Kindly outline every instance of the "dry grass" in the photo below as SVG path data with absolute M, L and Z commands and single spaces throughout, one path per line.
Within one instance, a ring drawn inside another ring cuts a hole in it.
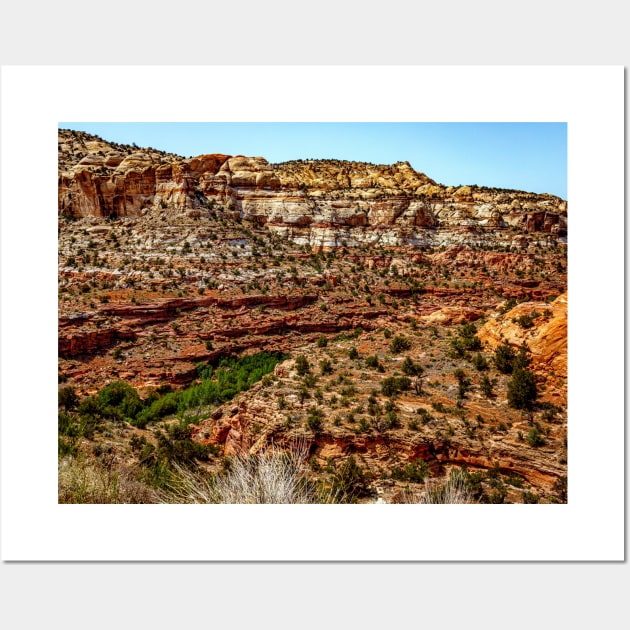
M 234 456 L 230 461 L 229 469 L 210 480 L 185 468 L 177 467 L 175 480 L 163 498 L 166 502 L 173 503 L 269 504 L 311 504 L 320 502 L 316 494 L 306 481 L 304 473 L 307 454 L 305 446 L 298 445 L 286 453 L 272 445 L 266 452 L 256 455 L 242 454 Z
M 475 503 L 468 486 L 465 475 L 460 471 L 452 471 L 448 479 L 441 483 L 436 483 L 429 480 L 425 481 L 425 492 L 418 503 L 425 504 L 468 504 Z
M 160 503 L 160 497 L 155 490 L 143 483 L 133 478 L 132 472 L 128 468 L 107 466 L 95 459 L 82 456 L 77 457 L 66 457 L 59 462 L 58 469 L 58 503 L 97 504 L 135 504 Z
M 471 504 L 479 502 L 473 496 L 468 485 L 465 473 L 460 470 L 453 470 L 447 479 L 441 481 L 437 479 L 427 479 L 424 483 L 424 490 L 408 490 L 403 493 L 401 502 L 409 504 Z

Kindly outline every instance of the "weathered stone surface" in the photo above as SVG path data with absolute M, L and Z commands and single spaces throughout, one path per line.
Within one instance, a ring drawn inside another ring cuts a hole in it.
M 126 153 L 116 152 L 103 141 L 59 130 L 60 151 L 82 141 L 86 153 L 76 164 L 71 161 L 69 148 L 60 161 L 59 180 L 59 213 L 82 217 L 139 216 L 146 208 L 159 207 L 197 217 L 216 210 L 264 225 L 278 235 L 315 248 L 355 247 L 363 244 L 445 246 L 461 244 L 526 248 L 532 243 L 555 243 L 566 238 L 566 202 L 554 196 L 465 186 L 456 190 L 438 184 L 403 161 L 389 166 L 332 160 L 304 161 L 270 164 L 262 157 L 204 155 L 186 159 L 152 150 L 130 150 Z M 510 231 L 510 227 L 522 230 L 517 239 Z
M 478 335 L 488 347 L 493 349 L 506 342 L 515 347 L 520 347 L 524 342 L 529 347 L 535 367 L 540 371 L 547 374 L 551 372 L 563 377 L 567 377 L 568 304 L 568 294 L 564 293 L 551 303 L 525 302 L 518 305 L 506 313 L 491 319 L 480 328 Z M 537 313 L 531 328 L 523 328 L 518 322 L 519 317 L 532 315 Z

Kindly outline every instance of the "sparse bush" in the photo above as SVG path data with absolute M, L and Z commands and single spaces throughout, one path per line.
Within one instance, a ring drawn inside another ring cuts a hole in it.
M 528 433 L 526 438 L 527 442 L 531 447 L 536 448 L 543 445 L 547 442 L 544 437 L 536 427 L 533 427 Z
M 389 410 L 386 414 L 383 420 L 383 427 L 386 429 L 394 429 L 400 427 L 400 422 L 398 418 L 397 413 L 393 410 Z
M 503 308 L 502 309 L 502 313 L 506 313 L 517 305 L 517 302 L 515 298 L 509 298 L 511 299 L 507 300 Z
M 560 476 L 553 485 L 553 489 L 556 493 L 561 502 L 567 502 L 568 492 L 568 484 L 566 476 Z
M 488 369 L 489 365 L 487 359 L 480 353 L 476 353 L 471 360 L 474 367 L 479 371 L 484 371 Z
M 394 396 L 409 389 L 411 385 L 411 380 L 405 376 L 394 376 L 383 379 L 381 383 L 381 390 L 384 395 L 389 396 Z
M 308 361 L 304 355 L 300 355 L 295 359 L 295 364 L 296 370 L 299 376 L 304 376 L 310 372 L 310 365 Z
M 463 369 L 459 368 L 454 371 L 454 375 L 458 382 L 458 398 L 463 399 L 466 395 L 470 388 L 471 383 L 469 378 Z
M 73 409 L 77 406 L 78 402 L 78 397 L 75 390 L 73 386 L 67 386 L 58 390 L 58 406 L 69 410 Z
M 538 504 L 539 502 L 539 496 L 534 493 L 530 491 L 524 491 L 522 495 L 523 503 L 526 504 Z
M 534 319 L 531 315 L 525 314 L 512 320 L 516 323 L 523 329 L 529 329 L 533 327 L 534 323 Z
M 333 474 L 332 485 L 332 494 L 339 498 L 340 502 L 349 503 L 353 503 L 359 498 L 371 495 L 368 476 L 363 468 L 357 464 L 354 456 L 350 456 L 336 470 Z
M 527 368 L 531 361 L 529 354 L 530 352 L 528 347 L 526 343 L 523 343 L 519 348 L 518 352 L 514 358 L 513 363 L 513 369 L 523 369 Z
M 513 349 L 510 345 L 504 343 L 496 348 L 494 356 L 494 362 L 498 371 L 505 374 L 511 374 L 513 370 L 513 362 L 515 357 L 515 353 Z
M 389 349 L 391 353 L 396 354 L 407 350 L 411 348 L 411 342 L 408 338 L 403 335 L 396 335 L 390 343 Z
M 316 434 L 320 432 L 323 422 L 323 412 L 321 408 L 315 407 L 314 406 L 309 409 L 307 419 L 307 425 L 311 431 Z
M 486 398 L 491 398 L 494 394 L 494 386 L 496 383 L 496 379 L 490 379 L 487 375 L 483 375 L 481 380 L 480 387 L 482 392 Z
M 476 335 L 476 326 L 472 323 L 464 323 L 460 328 L 457 337 L 451 341 L 451 346 L 455 354 L 462 357 L 467 356 L 467 352 L 479 350 L 481 349 L 481 340 Z
M 410 357 L 406 357 L 402 365 L 402 371 L 405 375 L 410 376 L 422 376 L 424 372 L 424 368 L 413 361 Z
M 425 481 L 425 495 L 421 498 L 420 503 L 425 504 L 468 504 L 475 503 L 474 493 L 471 489 L 471 484 L 468 473 L 461 470 L 452 470 L 447 480 L 441 483 L 434 481 Z
M 488 497 L 488 503 L 495 504 L 503 504 L 507 495 L 507 488 L 503 483 L 499 481 L 495 485 L 492 491 Z
M 327 375 L 333 373 L 333 369 L 331 361 L 328 359 L 322 359 L 319 364 L 321 374 L 323 375 Z
M 396 480 L 417 483 L 421 483 L 429 476 L 430 470 L 428 464 L 422 458 L 409 463 L 404 466 L 397 466 L 392 469 L 391 478 Z

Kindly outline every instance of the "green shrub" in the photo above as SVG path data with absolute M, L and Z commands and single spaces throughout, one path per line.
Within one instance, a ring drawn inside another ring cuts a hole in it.
M 527 437 L 527 443 L 532 447 L 536 448 L 545 444 L 546 442 L 544 437 L 537 428 L 534 427 L 528 432 Z
M 534 319 L 531 315 L 525 314 L 521 316 L 514 319 L 513 321 L 518 324 L 521 328 L 525 329 L 529 329 L 533 327 L 534 323 Z
M 473 351 L 480 350 L 482 346 L 481 341 L 476 335 L 476 329 L 474 323 L 465 323 L 460 327 L 457 337 L 451 341 L 451 346 L 457 356 L 465 356 L 468 351 Z
M 509 298 L 511 299 L 507 300 L 502 310 L 502 313 L 506 313 L 517 305 L 517 302 L 515 298 Z
M 99 391 L 98 396 L 99 402 L 106 408 L 112 408 L 119 412 L 122 417 L 133 419 L 142 409 L 142 404 L 136 390 L 129 384 L 121 381 L 117 381 L 109 384 Z
M 322 335 L 318 338 L 317 343 L 317 347 L 322 348 L 326 347 L 328 344 L 328 340 L 326 336 Z
M 389 349 L 391 353 L 396 354 L 402 352 L 411 348 L 411 341 L 406 337 L 402 335 L 396 335 L 390 343 Z
M 413 361 L 410 357 L 406 357 L 402 365 L 402 371 L 405 375 L 410 376 L 422 376 L 424 372 L 424 368 Z
M 322 409 L 314 406 L 309 409 L 307 419 L 307 425 L 309 429 L 315 433 L 319 433 L 322 427 L 323 421 L 323 413 Z
M 381 383 L 381 390 L 384 395 L 389 396 L 393 396 L 409 389 L 411 385 L 411 380 L 405 376 L 394 376 L 383 379 Z
M 423 482 L 428 477 L 430 473 L 429 465 L 422 458 L 404 465 L 404 467 L 398 466 L 393 468 L 391 474 L 391 478 L 400 481 L 419 483 Z
M 534 493 L 530 491 L 524 491 L 522 495 L 524 505 L 525 504 L 538 504 L 539 502 L 539 496 Z
M 507 394 L 509 406 L 517 409 L 531 410 L 537 397 L 537 389 L 535 379 L 533 373 L 524 369 L 518 368 L 513 371 L 512 377 L 508 383 L 508 390 Z
M 513 360 L 513 369 L 518 369 L 516 368 L 525 369 L 530 364 L 531 360 L 529 355 L 530 351 L 526 343 L 523 343 L 519 348 L 519 350 Z
M 296 369 L 299 376 L 303 376 L 310 372 L 310 365 L 308 361 L 304 355 L 300 355 L 296 358 L 295 363 Z
M 479 371 L 484 371 L 488 369 L 489 365 L 487 360 L 484 355 L 478 352 L 478 353 L 474 355 L 471 361 L 474 367 Z
M 515 353 L 512 347 L 505 343 L 496 348 L 494 356 L 494 362 L 498 371 L 505 374 L 511 374 L 513 370 L 513 362 L 515 357 Z
M 178 403 L 178 396 L 174 393 L 168 393 L 163 396 L 153 401 L 146 407 L 132 420 L 132 424 L 140 428 L 145 428 L 148 423 L 156 421 L 166 416 L 177 413 Z
M 463 399 L 466 395 L 469 390 L 471 385 L 470 378 L 466 374 L 464 370 L 459 368 L 454 371 L 454 375 L 458 382 L 458 398 Z
M 353 503 L 359 498 L 371 495 L 368 476 L 362 467 L 357 464 L 354 456 L 350 456 L 333 474 L 332 485 L 332 494 L 340 498 L 342 502 Z
M 385 429 L 394 429 L 400 427 L 400 422 L 398 418 L 397 413 L 393 410 L 389 410 L 386 414 L 383 420 L 383 425 Z
M 333 371 L 332 362 L 328 359 L 322 359 L 319 363 L 320 371 L 322 375 L 327 375 L 332 373 Z
M 498 482 L 488 497 L 488 502 L 492 504 L 503 504 L 505 499 L 507 495 L 507 488 L 502 482 Z
M 73 386 L 67 386 L 58 390 L 58 406 L 66 409 L 67 410 L 73 409 L 77 406 L 78 402 L 78 397 L 75 390 Z
M 480 387 L 482 392 L 486 398 L 491 398 L 494 394 L 493 388 L 496 383 L 496 379 L 490 379 L 487 375 L 483 375 L 481 380 Z

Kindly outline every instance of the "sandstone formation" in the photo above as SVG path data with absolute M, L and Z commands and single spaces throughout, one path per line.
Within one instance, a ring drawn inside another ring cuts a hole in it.
M 530 350 L 535 366 L 542 372 L 567 378 L 568 296 L 564 293 L 550 303 L 530 302 L 521 303 L 506 313 L 490 319 L 480 328 L 478 336 L 492 350 L 502 343 L 507 343 L 517 348 L 525 343 Z M 531 327 L 524 327 L 519 322 L 522 317 L 530 317 L 534 315 Z
M 137 217 L 151 208 L 170 208 L 189 216 L 202 216 L 219 212 L 225 216 L 253 222 L 284 238 L 316 248 L 354 247 L 359 245 L 428 247 L 460 244 L 525 248 L 535 245 L 554 245 L 567 239 L 567 203 L 556 196 L 473 186 L 446 187 L 417 172 L 406 162 L 386 165 L 328 160 L 303 160 L 270 165 L 263 157 L 207 155 L 186 159 L 152 150 L 110 145 L 88 134 L 59 130 L 59 213 L 75 217 Z

